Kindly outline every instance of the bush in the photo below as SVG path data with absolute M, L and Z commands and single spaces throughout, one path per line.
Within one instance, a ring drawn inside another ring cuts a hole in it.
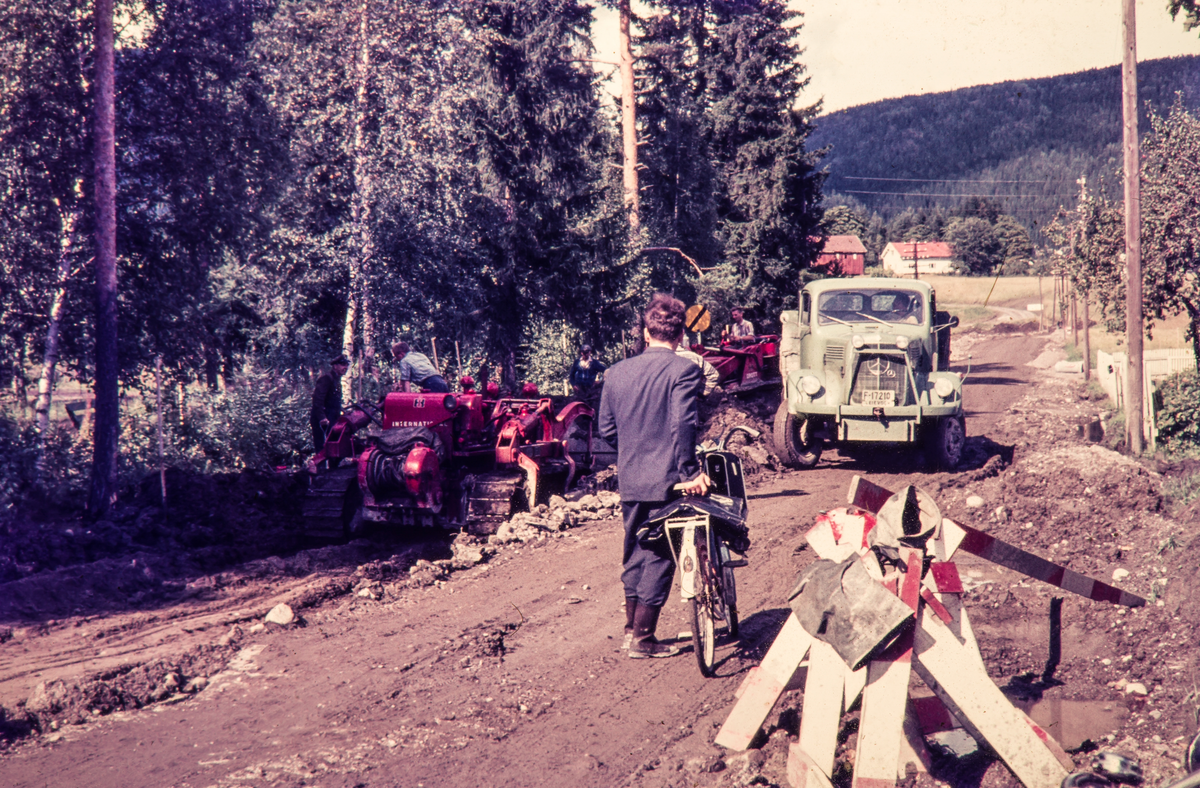
M 300 464 L 304 455 L 311 453 L 311 431 L 308 421 L 311 394 L 264 373 L 251 373 L 239 379 L 237 386 L 224 392 L 204 394 L 190 401 L 184 421 L 186 425 L 182 439 L 184 452 L 206 471 L 252 469 Z M 188 452 L 187 444 L 195 448 Z
M 1193 371 L 1174 374 L 1159 382 L 1154 396 L 1157 414 L 1158 441 L 1169 455 L 1189 455 L 1200 451 L 1200 375 Z

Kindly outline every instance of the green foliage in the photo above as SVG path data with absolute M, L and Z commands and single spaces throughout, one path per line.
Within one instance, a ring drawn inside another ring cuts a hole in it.
M 1195 197 L 1200 191 L 1200 120 L 1184 107 L 1182 95 L 1178 95 L 1167 117 L 1152 115 L 1152 132 L 1144 142 L 1142 174 L 1143 297 L 1149 317 L 1161 319 L 1165 314 L 1182 313 L 1189 317 L 1187 334 L 1200 363 L 1200 208 Z
M 1169 454 L 1184 455 L 1194 455 L 1200 452 L 1200 374 L 1192 371 L 1172 375 L 1158 383 L 1155 394 L 1156 416 L 1159 440 Z
M 297 465 L 312 452 L 310 427 L 307 421 L 312 391 L 298 388 L 263 371 L 240 379 L 236 387 L 219 393 L 208 393 L 194 400 L 187 409 L 180 437 L 181 447 L 194 464 L 206 470 L 234 470 Z
M 1002 261 L 1003 245 L 986 219 L 973 217 L 956 221 L 948 228 L 948 239 L 952 246 L 955 261 L 961 265 L 966 272 L 977 275 L 990 275 Z
M 579 331 L 563 321 L 550 321 L 535 319 L 529 325 L 522 338 L 522 364 L 520 382 L 534 382 L 542 395 L 560 395 L 568 392 L 564 390 L 564 382 L 568 379 L 571 367 L 578 355 L 579 348 L 584 342 Z M 608 364 L 609 354 L 603 352 L 604 348 L 597 348 L 596 357 Z
M 1171 510 L 1180 510 L 1190 505 L 1200 499 L 1200 472 L 1195 472 L 1181 477 L 1168 477 L 1163 484 L 1163 494 Z

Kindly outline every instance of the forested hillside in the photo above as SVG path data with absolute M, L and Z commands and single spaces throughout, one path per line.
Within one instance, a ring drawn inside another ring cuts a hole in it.
M 828 146 L 826 194 L 852 197 L 887 218 L 909 207 L 956 205 L 955 196 L 980 195 L 999 198 L 997 203 L 1027 225 L 1036 239 L 1059 206 L 1072 206 L 1078 195 L 1077 179 L 1087 175 L 1089 186 L 1114 195 L 1119 192 L 1121 125 L 1120 68 L 1115 66 L 1042 79 L 999 83 L 947 92 L 880 101 L 820 116 L 809 144 L 815 149 Z M 1138 65 L 1140 128 L 1144 135 L 1150 128 L 1149 110 L 1164 114 L 1179 91 L 1186 107 L 1200 106 L 1200 55 L 1148 61 Z

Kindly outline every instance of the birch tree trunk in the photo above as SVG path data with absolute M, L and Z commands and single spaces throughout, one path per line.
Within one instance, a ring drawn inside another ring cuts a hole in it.
M 35 408 L 35 420 L 37 439 L 35 470 L 35 481 L 40 479 L 45 469 L 45 443 L 48 430 L 53 390 L 56 379 L 56 368 L 58 357 L 59 333 L 65 297 L 65 288 L 70 275 L 70 253 L 74 245 L 74 232 L 77 221 L 75 214 L 63 218 L 63 234 L 56 283 L 50 310 L 41 375 L 39 380 L 37 401 Z
M 349 296 L 343 340 L 343 352 L 352 364 L 352 371 L 342 379 L 343 399 L 352 400 L 355 381 L 360 383 L 365 372 L 362 356 L 356 352 L 357 348 L 373 350 L 373 326 L 366 272 L 373 251 L 370 228 L 370 177 L 368 173 L 366 143 L 366 123 L 368 84 L 370 64 L 370 0 L 362 0 L 359 10 L 358 51 L 356 59 L 353 150 L 355 190 L 352 202 L 352 217 L 353 233 L 359 247 L 349 258 Z M 356 341 L 356 334 L 361 324 L 361 344 Z

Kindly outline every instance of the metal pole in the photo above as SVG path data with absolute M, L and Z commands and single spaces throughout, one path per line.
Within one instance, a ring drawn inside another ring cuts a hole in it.
M 1144 450 L 1143 419 L 1143 338 L 1142 271 L 1140 255 L 1140 215 L 1139 152 L 1137 102 L 1137 72 L 1135 0 L 1122 0 L 1124 42 L 1122 77 L 1126 268 L 1126 328 L 1129 357 L 1129 372 L 1126 389 L 1126 436 L 1129 452 L 1137 457 Z
M 458 375 L 460 379 L 464 377 L 460 351 L 459 342 L 455 339 L 455 350 L 456 360 L 458 371 Z

